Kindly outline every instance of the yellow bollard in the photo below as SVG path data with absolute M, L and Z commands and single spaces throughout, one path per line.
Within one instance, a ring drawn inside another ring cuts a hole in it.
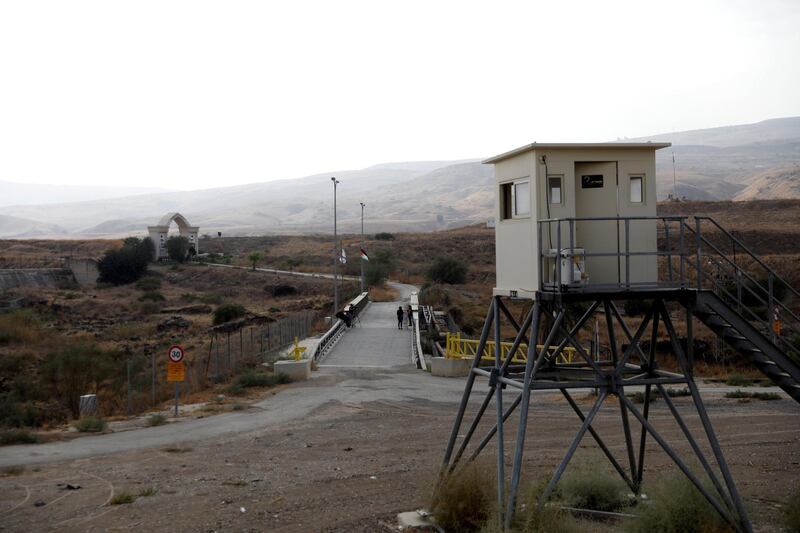
M 302 358 L 302 354 L 306 351 L 306 347 L 303 347 L 299 346 L 299 341 L 298 337 L 295 337 L 294 340 L 294 349 L 293 347 L 294 359 L 296 361 L 300 361 Z

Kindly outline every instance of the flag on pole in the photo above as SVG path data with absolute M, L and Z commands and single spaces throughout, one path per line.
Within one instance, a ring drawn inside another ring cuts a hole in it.
M 361 259 L 365 261 L 369 261 L 369 258 L 366 252 L 363 248 L 360 248 L 361 258 Z
M 344 249 L 341 249 L 340 260 L 340 261 L 342 264 L 346 264 L 347 262 L 346 253 Z

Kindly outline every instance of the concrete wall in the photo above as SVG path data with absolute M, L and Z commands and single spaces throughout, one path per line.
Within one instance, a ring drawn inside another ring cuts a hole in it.
M 92 285 L 96 284 L 99 277 L 98 263 L 97 260 L 89 258 L 78 259 L 72 258 L 65 258 L 65 267 L 70 270 L 76 282 L 82 285 Z
M 67 270 L 63 269 L 0 269 L 0 291 L 21 287 L 55 287 L 59 281 L 72 279 L 71 273 Z

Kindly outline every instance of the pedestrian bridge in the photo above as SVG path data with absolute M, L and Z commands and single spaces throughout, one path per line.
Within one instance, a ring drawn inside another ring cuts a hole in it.
M 389 302 L 370 302 L 359 312 L 352 327 L 344 335 L 343 325 L 338 326 L 342 331 L 336 331 L 336 325 L 323 338 L 314 356 L 319 368 L 388 368 L 412 364 L 412 330 L 405 325 L 403 331 L 397 328 L 396 312 L 399 305 L 406 309 L 412 292 L 417 290 L 415 286 L 396 283 L 391 284 L 400 294 L 397 301 Z M 325 349 L 326 337 L 331 337 L 333 346 Z

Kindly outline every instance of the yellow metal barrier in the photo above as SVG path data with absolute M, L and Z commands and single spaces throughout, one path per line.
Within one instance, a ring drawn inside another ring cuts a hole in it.
M 452 359 L 472 359 L 476 356 L 479 344 L 479 340 L 475 339 L 462 339 L 460 333 L 448 333 L 446 337 L 445 357 Z M 512 363 L 523 364 L 527 363 L 527 352 L 528 348 L 527 344 L 521 343 L 518 348 L 512 359 Z M 577 350 L 573 347 L 566 346 L 562 350 L 557 361 L 559 363 L 571 363 L 575 356 Z M 494 341 L 487 341 L 485 345 L 481 359 L 485 361 L 494 361 L 495 357 L 495 345 Z M 500 342 L 501 360 L 505 360 L 513 345 L 511 342 Z M 557 346 L 552 345 L 547 349 L 551 354 L 556 351 Z M 540 350 L 545 346 L 541 345 L 537 345 L 537 350 Z
M 292 353 L 295 361 L 301 361 L 302 357 L 306 350 L 306 347 L 299 346 L 299 342 L 298 337 L 294 337 L 294 346 L 291 353 Z

